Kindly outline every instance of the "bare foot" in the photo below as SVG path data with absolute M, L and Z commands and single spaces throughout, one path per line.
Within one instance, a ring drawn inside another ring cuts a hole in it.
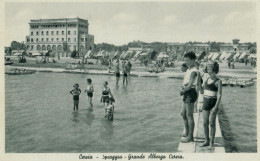
M 189 135 L 185 134 L 181 134 L 180 137 L 185 137 L 185 138 Z
M 199 146 L 202 147 L 209 146 L 209 142 L 207 141 L 206 141 Z
M 186 138 L 181 140 L 182 143 L 187 143 L 195 141 L 191 138 Z
M 214 145 L 209 145 L 211 146 L 207 148 L 210 150 L 214 150 L 215 149 Z

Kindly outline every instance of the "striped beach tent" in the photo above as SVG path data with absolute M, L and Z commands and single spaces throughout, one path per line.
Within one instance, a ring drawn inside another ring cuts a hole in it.
M 225 52 L 223 52 L 220 57 L 219 59 L 224 60 L 227 55 L 227 53 Z
M 220 53 L 214 53 L 214 55 L 210 58 L 213 60 L 218 60 L 220 56 Z
M 248 53 L 244 52 L 239 56 L 239 60 L 243 59 L 248 55 L 246 54 Z

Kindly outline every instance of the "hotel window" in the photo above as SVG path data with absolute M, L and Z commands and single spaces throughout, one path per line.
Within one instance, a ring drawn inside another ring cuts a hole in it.
M 70 35 L 70 31 L 68 31 L 68 35 Z
M 31 46 L 31 50 L 33 50 L 34 46 L 32 44 Z
M 76 50 L 76 45 L 72 46 L 74 47 L 74 50 Z
M 46 42 L 47 41 L 50 39 L 46 38 Z
M 44 41 L 44 38 L 42 38 L 41 41 Z
M 84 42 L 84 38 L 81 38 L 81 41 Z
M 38 38 L 36 38 L 36 42 L 38 42 Z
M 76 38 L 74 38 L 74 42 L 76 42 Z
M 31 32 L 32 37 L 33 36 L 33 32 Z
M 30 39 L 27 39 L 27 42 L 30 42 Z
M 54 41 L 54 38 L 51 38 L 51 41 Z
M 72 39 L 68 38 L 68 42 L 72 41 L 70 40 Z
M 51 31 L 51 35 L 54 35 L 54 31 Z
M 42 30 L 41 35 L 44 35 L 44 32 Z
M 59 31 L 56 31 L 56 35 L 59 35 Z
M 74 35 L 76 35 L 76 31 L 74 31 Z
M 46 35 L 50 34 L 48 33 L 50 32 L 46 31 Z
M 55 39 L 58 41 L 59 41 L 59 38 Z
M 87 38 L 85 38 L 86 43 L 87 42 Z
M 62 41 L 64 41 L 64 38 L 62 38 Z
M 36 35 L 39 35 L 39 32 L 37 30 Z
M 31 38 L 31 42 L 33 42 L 33 38 Z
M 64 35 L 64 31 L 62 31 L 62 35 Z

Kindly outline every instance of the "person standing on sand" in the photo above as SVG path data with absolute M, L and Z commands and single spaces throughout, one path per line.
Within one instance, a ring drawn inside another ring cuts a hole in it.
M 197 99 L 197 93 L 195 88 L 197 84 L 197 70 L 194 63 L 195 63 L 196 56 L 194 52 L 189 52 L 184 55 L 185 64 L 186 64 L 188 68 L 186 72 L 184 77 L 182 90 L 180 94 L 183 95 L 183 101 L 184 103 L 182 107 L 181 114 L 182 117 L 184 122 L 185 131 L 183 137 L 186 137 L 180 141 L 182 142 L 185 143 L 188 143 L 194 141 L 193 135 L 194 129 L 194 117 L 193 119 L 194 104 Z
M 204 127 L 205 141 L 201 146 L 201 147 L 210 146 L 208 150 L 213 150 L 214 148 L 214 143 L 216 128 L 216 118 L 218 111 L 218 109 L 222 95 L 222 82 L 216 75 L 219 71 L 219 65 L 217 62 L 213 61 L 207 64 L 207 66 L 206 71 L 209 75 L 208 79 L 205 81 L 204 85 L 204 89 L 203 94 L 204 92 L 203 105 L 203 121 Z M 210 138 L 209 135 L 209 124 L 210 126 Z

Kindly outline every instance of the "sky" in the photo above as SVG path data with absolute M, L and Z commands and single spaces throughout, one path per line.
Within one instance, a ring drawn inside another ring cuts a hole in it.
M 89 20 L 89 34 L 94 35 L 94 44 L 105 42 L 117 45 L 122 45 L 135 40 L 147 42 L 179 42 L 198 41 L 205 42 L 209 41 L 230 42 L 235 38 L 240 39 L 240 42 L 252 42 L 256 41 L 256 4 L 253 2 L 159 2 L 92 2 L 80 3 L 62 2 L 58 3 L 50 2 L 38 2 L 34 3 L 30 2 L 24 3 L 10 2 L 5 4 L 5 45 L 9 46 L 12 41 L 25 41 L 25 36 L 29 34 L 29 23 L 31 19 L 66 18 L 73 18 L 77 17 Z

